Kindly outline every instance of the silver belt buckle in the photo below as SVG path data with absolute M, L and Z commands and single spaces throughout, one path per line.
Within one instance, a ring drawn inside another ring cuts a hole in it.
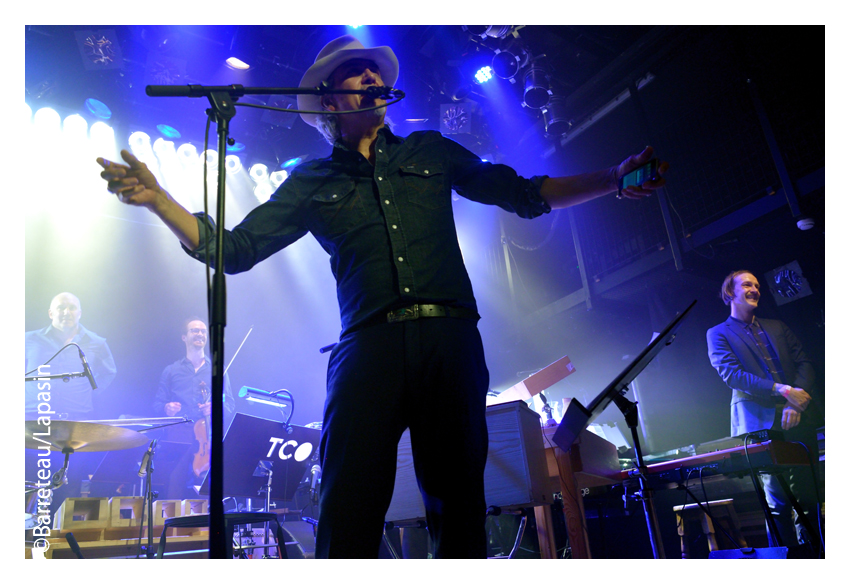
M 419 308 L 418 304 L 408 308 L 398 309 L 394 311 L 387 313 L 387 319 L 388 323 L 399 322 L 409 320 L 414 320 L 419 318 Z

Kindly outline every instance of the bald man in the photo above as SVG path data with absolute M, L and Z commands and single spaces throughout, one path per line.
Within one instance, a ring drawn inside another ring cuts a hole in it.
M 45 364 L 61 349 L 70 343 L 75 343 L 81 347 L 95 379 L 99 391 L 106 389 L 116 375 L 115 361 L 105 339 L 85 328 L 80 322 L 82 313 L 80 299 L 68 292 L 62 292 L 52 299 L 48 312 L 50 323 L 46 328 L 28 332 L 25 336 L 25 371 L 30 372 Z M 50 382 L 50 404 L 56 420 L 66 416 L 71 420 L 92 419 L 94 412 L 91 385 L 86 377 L 78 377 L 65 382 L 56 378 Z M 42 374 L 74 373 L 84 371 L 78 350 L 73 346 L 62 351 L 41 370 Z M 25 419 L 34 419 L 37 415 L 39 389 L 37 382 L 27 382 L 25 390 Z

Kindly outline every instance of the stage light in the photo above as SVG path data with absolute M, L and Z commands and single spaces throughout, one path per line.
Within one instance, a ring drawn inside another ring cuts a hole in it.
M 161 159 L 166 156 L 172 156 L 176 154 L 174 143 L 171 141 L 164 140 L 163 138 L 159 138 L 153 142 L 153 150 L 157 155 Z
M 463 27 L 471 34 L 483 38 L 488 36 L 492 38 L 506 38 L 511 32 L 514 26 L 508 25 L 467 25 Z
M 32 109 L 29 105 L 25 103 L 24 105 L 25 109 L 25 119 L 30 122 L 32 121 Z
M 302 157 L 295 157 L 286 161 L 280 165 L 282 169 L 290 168 L 295 166 L 302 162 Z
M 353 29 L 357 29 L 364 25 L 347 25 L 349 28 Z
M 236 174 L 241 171 L 242 165 L 241 161 L 238 156 L 234 155 L 227 155 L 225 158 L 225 163 L 226 171 L 230 174 Z
M 235 142 L 231 145 L 232 144 L 228 144 L 226 147 L 226 151 L 229 152 L 240 152 L 244 150 L 245 150 L 245 145 L 243 143 Z
M 111 109 L 102 102 L 93 98 L 87 98 L 84 103 L 87 109 L 94 115 L 102 119 L 107 120 L 111 118 L 112 114 Z
M 181 136 L 180 132 L 174 128 L 168 125 L 162 124 L 155 126 L 159 132 L 164 136 L 171 139 L 180 138 Z
M 572 124 L 565 107 L 563 96 L 553 96 L 542 110 L 544 122 L 545 132 L 547 137 L 555 137 L 563 135 L 570 130 Z
M 218 160 L 218 153 L 214 150 L 207 150 L 200 155 L 200 162 L 203 163 L 205 159 L 208 168 L 208 172 L 215 173 L 217 168 Z
M 99 121 L 92 124 L 89 133 L 90 139 L 94 151 L 108 158 L 115 149 L 115 139 L 114 130 L 104 122 Z
M 272 185 L 276 188 L 278 187 L 288 178 L 289 174 L 288 172 L 284 170 L 272 172 L 269 176 Z
M 264 182 L 254 187 L 253 192 L 258 201 L 261 203 L 267 202 L 272 194 L 273 194 L 276 188 L 267 182 Z
M 225 62 L 227 66 L 233 69 L 238 70 L 246 70 L 250 69 L 250 65 L 235 57 L 229 57 Z
M 77 114 L 73 114 L 67 117 L 66 117 L 63 123 L 63 130 L 66 136 L 73 139 L 80 139 L 84 140 L 87 137 L 88 125 L 87 121 L 81 116 Z
M 268 168 L 265 164 L 257 163 L 252 165 L 249 171 L 249 176 L 255 183 L 259 183 L 268 179 L 269 177 Z
M 133 149 L 150 147 L 151 144 L 150 137 L 147 133 L 138 131 L 131 134 L 128 140 L 130 147 Z
M 479 69 L 475 74 L 475 79 L 478 84 L 482 84 L 492 79 L 493 75 L 493 71 L 490 66 L 486 66 Z
M 58 132 L 61 121 L 59 114 L 54 110 L 50 108 L 41 108 L 34 114 L 33 123 L 36 129 L 41 132 Z
M 533 66 L 526 74 L 525 78 L 524 105 L 533 109 L 540 109 L 546 106 L 549 102 L 551 96 L 551 92 L 547 78 L 544 70 L 540 67 Z
M 185 168 L 197 163 L 199 159 L 196 147 L 192 144 L 188 143 L 183 143 L 177 150 L 177 154 L 178 158 Z
M 519 47 L 503 50 L 497 50 L 491 63 L 494 74 L 498 77 L 505 79 L 512 80 L 521 69 L 528 64 L 530 57 L 527 51 Z

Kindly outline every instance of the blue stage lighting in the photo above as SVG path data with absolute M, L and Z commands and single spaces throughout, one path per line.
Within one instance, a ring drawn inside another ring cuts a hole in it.
M 280 166 L 284 169 L 288 168 L 293 167 L 302 162 L 302 158 L 300 157 L 296 157 L 288 160 L 282 163 Z
M 226 147 L 226 151 L 229 152 L 239 152 L 244 150 L 246 146 L 242 143 L 236 142 L 231 145 L 227 145 Z
M 172 127 L 164 124 L 160 124 L 156 126 L 157 129 L 164 137 L 172 139 L 178 138 L 182 137 L 179 131 Z
M 493 78 L 493 69 L 489 66 L 485 66 L 478 70 L 475 74 L 475 79 L 478 84 L 481 84 L 486 82 Z
M 85 105 L 90 112 L 101 119 L 110 119 L 112 115 L 110 108 L 100 101 L 93 98 L 89 98 L 84 101 Z

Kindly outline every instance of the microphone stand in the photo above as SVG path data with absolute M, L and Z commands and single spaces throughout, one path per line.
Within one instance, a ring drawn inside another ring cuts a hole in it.
M 226 291 L 223 254 L 224 240 L 226 177 L 225 154 L 228 141 L 229 123 L 236 113 L 235 103 L 239 97 L 249 94 L 310 94 L 319 95 L 340 93 L 376 95 L 376 89 L 360 90 L 333 90 L 324 85 L 314 88 L 248 88 L 236 84 L 227 86 L 173 85 L 158 86 L 150 85 L 146 87 L 146 95 L 153 97 L 207 97 L 212 107 L 205 112 L 216 122 L 218 143 L 218 162 L 217 209 L 215 237 L 215 263 L 210 304 L 210 327 L 212 378 L 212 398 L 210 469 L 210 526 L 209 557 L 215 559 L 232 558 L 232 547 L 225 532 L 223 477 L 223 425 L 224 329 L 226 325 Z M 386 92 L 395 92 L 403 97 L 403 92 L 385 87 Z
M 147 537 L 147 546 L 146 555 L 148 559 L 154 559 L 155 555 L 153 544 L 153 529 L 154 525 L 153 518 L 153 506 L 154 494 L 152 490 L 152 474 L 154 470 L 153 461 L 155 450 L 156 440 L 153 440 L 149 448 L 149 452 L 146 452 L 144 463 L 145 477 L 145 503 L 147 507 L 148 522 Z

